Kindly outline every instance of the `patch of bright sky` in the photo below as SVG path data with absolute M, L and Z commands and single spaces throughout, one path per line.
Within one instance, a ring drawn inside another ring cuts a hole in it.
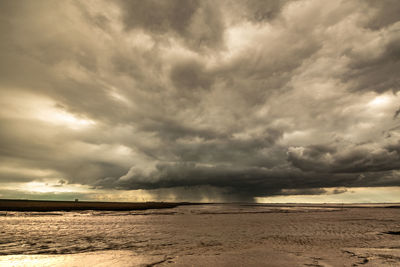
M 79 118 L 65 111 L 52 107 L 48 107 L 41 110 L 36 114 L 38 119 L 45 121 L 52 124 L 61 125 L 69 127 L 73 129 L 79 129 L 83 127 L 88 126 L 95 124 L 95 122 L 91 120 L 87 119 Z
M 58 193 L 69 192 L 84 193 L 88 193 L 92 190 L 89 186 L 74 184 L 63 184 L 59 182 L 62 179 L 47 179 L 40 181 L 35 181 L 24 183 L 10 183 L 3 185 L 1 189 L 6 190 L 12 190 L 24 192 L 35 193 Z
M 395 203 L 400 202 L 400 187 L 365 187 L 363 188 L 349 188 L 346 192 L 339 194 L 310 195 L 302 195 L 282 196 L 260 197 L 256 198 L 256 203 Z M 324 188 L 328 191 L 332 189 Z
M 380 95 L 376 97 L 368 103 L 369 106 L 374 107 L 380 107 L 386 104 L 390 101 L 390 98 L 386 95 Z
M 68 127 L 72 129 L 81 129 L 96 124 L 93 120 L 77 116 L 57 107 L 57 103 L 56 103 L 50 99 L 26 93 L 18 92 L 9 95 L 2 95 L 0 104 L 3 106 L 2 112 L 0 112 L 0 116 L 8 118 L 29 119 L 38 120 L 50 124 Z
M 111 91 L 109 91 L 110 96 L 119 101 L 127 104 L 129 103 L 129 100 L 119 93 L 118 92 L 114 87 Z
M 259 24 L 254 24 L 247 22 L 248 23 L 239 24 L 226 30 L 226 39 L 227 51 L 223 54 L 225 59 L 229 60 L 233 57 L 250 48 L 254 49 L 254 46 L 258 44 L 258 39 L 262 39 L 262 37 L 266 36 L 271 33 L 271 28 L 269 24 L 257 25 Z
M 69 200 L 73 201 L 76 197 L 81 200 L 96 201 L 129 201 L 133 202 L 148 201 L 153 201 L 157 200 L 154 195 L 150 194 L 150 192 L 143 190 L 123 190 L 105 189 L 93 188 L 87 185 L 74 184 L 60 183 L 60 179 L 49 179 L 38 182 L 36 181 L 25 183 L 11 183 L 3 184 L 0 190 L 0 198 L 24 199 L 43 200 L 50 200 L 54 199 L 61 200 Z

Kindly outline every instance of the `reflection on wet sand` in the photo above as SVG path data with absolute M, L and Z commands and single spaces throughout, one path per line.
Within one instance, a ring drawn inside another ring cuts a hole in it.
M 4 256 L 0 257 L 0 266 L 5 267 L 28 266 L 54 267 L 63 266 L 75 267 L 84 266 L 101 266 L 107 267 L 114 266 L 112 267 L 133 266 L 150 266 L 161 263 L 168 260 L 168 258 L 161 256 L 144 256 L 136 255 L 130 251 L 110 250 L 112 251 L 91 252 L 74 254 L 54 255 L 18 255 Z

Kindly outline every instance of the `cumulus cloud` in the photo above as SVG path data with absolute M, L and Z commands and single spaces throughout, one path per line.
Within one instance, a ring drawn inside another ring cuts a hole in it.
M 271 195 L 330 194 L 329 188 L 399 186 L 400 132 L 397 122 L 399 107 L 400 22 L 396 12 L 400 7 L 397 1 L 335 1 L 323 2 L 315 0 L 269 1 L 134 1 L 58 2 L 42 0 L 38 1 L 1 1 L 0 8 L 2 41 L 0 45 L 0 159 L 4 166 L 0 168 L 0 183 L 26 183 L 51 179 L 62 182 L 57 185 L 80 184 L 96 189 L 146 190 L 157 198 L 201 200 L 246 200 Z

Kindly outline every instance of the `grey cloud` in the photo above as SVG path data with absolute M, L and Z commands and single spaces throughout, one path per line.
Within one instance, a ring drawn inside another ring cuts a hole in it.
M 309 171 L 335 173 L 353 173 L 383 171 L 395 170 L 400 168 L 400 163 L 399 143 L 395 143 L 380 147 L 376 147 L 376 144 L 354 144 L 349 147 L 321 146 L 323 145 L 294 148 L 289 148 L 288 155 L 288 160 L 295 166 L 305 171 Z
M 399 17 L 398 15 L 400 11 L 400 5 L 398 1 L 394 0 L 387 0 L 377 1 L 369 0 L 365 1 L 369 7 L 372 7 L 371 13 L 372 13 L 370 20 L 367 22 L 366 26 L 372 29 L 377 30 L 383 27 L 386 27 L 399 21 Z
M 79 9 L 83 18 L 84 18 L 89 25 L 93 26 L 93 28 L 97 28 L 106 31 L 111 30 L 109 29 L 110 25 L 110 21 L 111 22 L 105 11 L 95 12 L 83 4 L 83 3 L 77 1 L 73 3 L 79 8 Z
M 234 21 L 246 20 L 257 23 L 261 23 L 267 21 L 271 21 L 275 19 L 280 15 L 282 10 L 286 4 L 292 2 L 291 0 L 278 0 L 266 1 L 254 0 L 236 1 L 232 1 L 228 0 L 224 2 L 224 7 L 226 10 L 232 17 L 231 19 Z
M 374 50 L 370 51 L 369 55 L 365 55 L 349 54 L 352 60 L 350 64 L 350 71 L 344 76 L 345 80 L 350 82 L 352 90 L 361 91 L 375 91 L 379 93 L 387 91 L 393 91 L 394 93 L 400 90 L 400 80 L 397 74 L 396 70 L 400 68 L 400 28 L 398 27 L 389 31 L 388 41 L 382 47 L 383 52 L 375 51 Z
M 112 182 L 112 184 L 105 184 L 101 182 L 99 185 L 108 186 L 117 186 L 122 188 L 139 189 L 172 188 L 186 186 L 200 186 L 209 185 L 215 187 L 229 188 L 234 194 L 239 194 L 247 195 L 257 193 L 253 190 L 258 187 L 258 190 L 265 192 L 265 190 L 272 192 L 278 188 L 272 188 L 268 189 L 267 185 L 259 188 L 263 183 L 274 184 L 274 181 L 269 181 L 263 177 L 266 173 L 261 169 L 243 169 L 232 166 L 223 166 L 223 165 L 212 167 L 203 166 L 193 163 L 177 164 L 167 164 L 157 165 L 156 170 L 148 174 L 144 174 L 136 171 L 130 173 L 130 175 L 120 179 L 111 181 L 109 180 L 104 182 Z
M 313 188 L 311 189 L 283 189 L 277 194 L 282 195 L 319 195 L 326 194 L 327 192 L 327 190 L 320 188 Z
M 213 79 L 212 74 L 208 74 L 204 66 L 200 62 L 192 61 L 187 61 L 185 62 L 180 62 L 173 66 L 170 75 L 171 79 L 173 83 L 178 89 L 189 90 L 209 89 L 212 83 L 213 83 Z
M 344 193 L 348 191 L 346 188 L 338 188 L 334 189 L 332 193 L 335 194 L 340 194 Z
M 98 177 L 109 176 L 119 177 L 124 174 L 129 165 L 121 163 L 112 162 L 102 158 L 102 155 L 96 155 L 89 151 L 80 151 L 89 148 L 84 143 L 78 144 L 72 139 L 71 130 L 65 129 L 61 132 L 57 128 L 31 121 L 25 120 L 16 120 L 10 121 L 2 120 L 2 125 L 7 125 L 7 128 L 1 127 L 0 136 L 0 145 L 2 149 L 1 160 L 8 166 L 12 166 L 29 168 L 41 170 L 54 170 L 55 174 L 43 177 L 33 174 L 17 174 L 12 176 L 6 173 L 1 174 L 9 181 L 42 179 L 43 178 L 63 178 L 73 182 L 84 184 L 94 183 Z
M 183 33 L 185 31 L 185 27 L 189 24 L 192 17 L 199 7 L 200 3 L 199 1 L 165 1 L 167 2 L 149 1 L 142 3 L 139 1 L 120 1 L 123 8 L 124 16 L 124 22 L 127 28 L 143 27 L 152 31 L 161 33 L 171 28 L 179 33 Z
M 399 116 L 400 112 L 400 108 L 396 110 L 394 114 L 393 119 L 395 119 Z
M 323 175 L 315 173 L 305 174 L 296 170 L 279 169 L 275 170 L 270 170 L 262 168 L 245 168 L 234 166 L 222 165 L 210 167 L 192 163 L 190 164 L 168 164 L 158 165 L 154 171 L 146 174 L 138 169 L 133 169 L 126 175 L 117 180 L 109 178 L 98 182 L 98 186 L 105 187 L 116 187 L 122 189 L 145 189 L 150 190 L 158 188 L 171 188 L 171 190 L 182 187 L 190 187 L 209 186 L 221 189 L 230 193 L 232 198 L 242 199 L 246 198 L 248 200 L 254 197 L 258 196 L 290 194 L 290 192 L 297 194 L 323 193 L 321 187 L 333 187 L 348 186 L 352 187 L 363 186 L 385 186 L 396 185 L 399 181 L 400 177 L 385 178 L 369 173 L 361 179 L 358 174 L 327 174 Z M 336 194 L 342 193 L 340 189 Z
M 68 182 L 62 179 L 60 179 L 57 184 L 53 185 L 53 187 L 61 187 L 68 183 Z
M 248 0 L 250 1 L 245 1 L 245 7 L 247 8 L 249 17 L 252 20 L 257 21 L 270 20 L 276 18 L 280 13 L 285 4 L 286 4 L 291 1 L 285 0 L 262 1 L 258 0 Z
M 42 177 L 30 174 L 31 173 L 18 173 L 7 171 L 2 170 L 0 174 L 0 183 L 19 183 L 35 181 L 40 180 Z M 6 163 L 8 162 L 6 161 L 5 161 Z
M 257 136 L 255 136 L 247 140 L 242 140 L 230 137 L 210 140 L 206 142 L 184 142 L 175 144 L 171 149 L 180 159 L 181 161 L 188 162 L 192 162 L 207 163 L 211 164 L 216 163 L 228 163 L 244 164 L 248 166 L 258 166 L 271 167 L 275 165 L 280 155 L 279 150 L 274 148 L 274 143 L 283 135 L 278 131 L 270 129 Z M 270 150 L 274 151 L 272 154 Z
M 221 16 L 218 9 L 218 4 L 207 1 L 203 1 L 191 0 L 187 1 L 179 0 L 173 0 L 169 1 L 119 1 L 123 14 L 123 21 L 126 29 L 143 29 L 159 35 L 166 34 L 174 34 L 183 39 L 186 44 L 194 48 L 213 47 L 218 47 L 222 45 L 224 27 L 220 17 Z

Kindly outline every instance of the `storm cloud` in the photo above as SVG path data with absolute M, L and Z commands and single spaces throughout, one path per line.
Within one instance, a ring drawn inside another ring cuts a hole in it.
M 322 1 L 314 0 L 238 1 L 178 0 L 156 1 L 18 1 L 6 0 L 0 2 L 0 31 L 3 39 L 0 45 L 0 187 L 39 181 L 57 181 L 90 187 L 94 190 L 144 190 L 162 200 L 170 194 L 189 200 L 253 201 L 255 197 L 278 195 L 311 195 L 328 194 L 327 187 L 336 195 L 352 187 L 400 186 L 400 124 L 399 120 L 400 90 L 400 3 L 396 1 Z

